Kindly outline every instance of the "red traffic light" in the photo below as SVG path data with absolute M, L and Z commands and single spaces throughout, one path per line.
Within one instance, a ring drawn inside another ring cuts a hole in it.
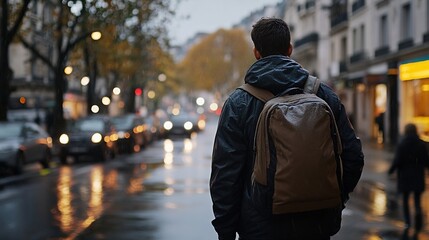
M 141 96 L 142 94 L 142 89 L 140 88 L 136 88 L 135 91 L 134 90 L 136 96 Z

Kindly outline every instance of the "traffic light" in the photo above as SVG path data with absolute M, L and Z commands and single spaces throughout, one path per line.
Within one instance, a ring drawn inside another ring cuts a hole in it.
M 135 88 L 134 92 L 136 96 L 141 96 L 142 94 L 142 89 L 140 88 Z

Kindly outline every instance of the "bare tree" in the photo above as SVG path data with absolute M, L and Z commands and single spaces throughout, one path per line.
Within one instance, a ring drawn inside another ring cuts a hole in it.
M 18 4 L 15 0 L 13 4 L 6 0 L 1 0 L 0 11 L 1 11 L 0 22 L 0 121 L 7 121 L 7 109 L 9 101 L 9 97 L 11 93 L 10 82 L 13 76 L 13 72 L 10 67 L 9 60 L 9 47 L 12 41 L 16 35 L 22 23 L 29 6 L 31 0 L 23 0 Z M 18 16 L 15 18 L 13 17 Z

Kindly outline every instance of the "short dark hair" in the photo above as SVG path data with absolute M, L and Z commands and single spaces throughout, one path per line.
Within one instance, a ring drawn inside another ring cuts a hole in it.
M 417 126 L 416 125 L 412 123 L 409 123 L 405 125 L 404 130 L 405 128 L 404 134 L 407 136 L 414 136 L 418 135 L 417 128 Z
M 274 18 L 262 18 L 254 25 L 251 33 L 251 37 L 255 47 L 263 58 L 270 55 L 282 55 L 287 54 L 289 49 L 290 43 L 290 31 L 288 25 L 282 19 Z

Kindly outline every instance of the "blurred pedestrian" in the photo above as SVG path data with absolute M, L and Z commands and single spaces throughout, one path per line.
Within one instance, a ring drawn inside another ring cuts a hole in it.
M 415 124 L 410 123 L 405 126 L 404 132 L 404 136 L 398 144 L 396 150 L 392 164 L 388 172 L 391 176 L 396 170 L 397 174 L 397 186 L 398 192 L 402 193 L 403 199 L 403 213 L 405 225 L 405 232 L 407 232 L 411 225 L 410 209 L 409 204 L 409 198 L 411 194 L 413 195 L 415 211 L 414 222 L 415 236 L 416 238 L 418 233 L 422 228 L 422 222 L 421 195 L 425 189 L 425 168 L 429 168 L 429 157 L 427 149 L 424 142 L 418 137 L 417 128 Z
M 375 118 L 375 122 L 378 128 L 379 141 L 377 142 L 382 143 L 385 141 L 384 121 L 384 112 L 382 112 Z

